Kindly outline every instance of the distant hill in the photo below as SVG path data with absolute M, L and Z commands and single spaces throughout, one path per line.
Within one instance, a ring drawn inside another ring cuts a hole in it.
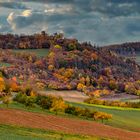
M 9 34 L 5 35 L 0 35 L 0 48 L 3 48 L 0 53 L 0 59 L 2 63 L 6 63 L 11 64 L 7 67 L 0 68 L 3 72 L 10 77 L 18 77 L 16 78 L 23 82 L 29 81 L 28 82 L 42 86 L 43 85 L 48 88 L 62 90 L 72 90 L 76 89 L 82 91 L 87 94 L 95 96 L 95 92 L 97 95 L 107 94 L 112 92 L 127 92 L 131 94 L 138 94 L 140 89 L 140 66 L 136 64 L 136 62 L 131 59 L 126 58 L 116 54 L 119 53 L 123 53 L 127 51 L 131 52 L 140 51 L 139 43 L 127 43 L 120 45 L 113 45 L 102 48 L 97 47 L 93 46 L 89 43 L 85 42 L 80 44 L 77 39 L 69 39 L 64 37 L 63 34 L 59 34 L 49 35 L 44 32 L 40 34 L 28 35 L 21 35 L 21 36 Z M 16 53 L 11 49 L 41 49 L 44 48 L 48 50 L 46 54 L 39 58 L 38 58 L 36 54 L 32 54 L 27 52 L 21 53 Z
M 140 42 L 127 42 L 129 43 L 118 44 L 110 45 L 102 47 L 103 50 L 106 49 L 116 52 L 117 54 L 124 55 L 134 55 L 140 52 Z

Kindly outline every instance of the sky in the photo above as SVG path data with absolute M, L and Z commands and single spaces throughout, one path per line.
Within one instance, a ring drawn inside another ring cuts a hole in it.
M 0 33 L 28 34 L 32 34 L 40 32 L 43 30 L 47 32 L 48 34 L 52 34 L 57 32 L 62 33 L 67 37 L 76 38 L 82 42 L 87 41 L 99 45 L 103 45 L 120 43 L 140 41 L 140 0 L 0 0 Z

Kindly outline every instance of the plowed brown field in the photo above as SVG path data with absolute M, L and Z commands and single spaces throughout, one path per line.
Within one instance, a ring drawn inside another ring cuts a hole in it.
M 57 116 L 52 115 L 48 115 L 35 113 L 27 112 L 19 110 L 9 109 L 0 109 L 0 123 L 3 124 L 9 124 L 27 127 L 44 129 L 49 130 L 53 130 L 65 132 L 67 133 L 80 134 L 95 136 L 105 137 L 114 138 L 121 140 L 140 140 L 140 133 L 134 132 L 130 132 L 122 129 L 116 128 L 98 123 L 93 121 L 94 122 L 89 121 L 73 119 L 69 118 L 65 118 Z

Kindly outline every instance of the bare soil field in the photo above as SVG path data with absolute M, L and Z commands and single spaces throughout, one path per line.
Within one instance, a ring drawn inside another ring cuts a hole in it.
M 79 92 L 75 90 L 69 90 L 71 91 L 65 90 L 60 91 L 56 90 L 49 90 L 47 91 L 40 91 L 39 94 L 44 95 L 51 95 L 58 96 L 62 97 L 65 101 L 76 102 L 82 102 L 86 99 L 90 97 L 86 95 L 82 92 Z
M 59 131 L 68 133 L 79 134 L 95 136 L 106 137 L 122 140 L 140 140 L 140 133 L 136 132 L 132 132 L 128 131 L 118 128 L 113 128 L 113 127 L 98 123 L 93 121 L 94 122 L 89 121 L 73 119 L 69 118 L 63 118 L 58 116 L 50 115 L 39 114 L 35 113 L 27 112 L 19 110 L 9 109 L 0 109 L 0 123 L 3 124 L 9 124 L 14 125 L 27 127 L 34 128 L 38 128 L 42 129 Z

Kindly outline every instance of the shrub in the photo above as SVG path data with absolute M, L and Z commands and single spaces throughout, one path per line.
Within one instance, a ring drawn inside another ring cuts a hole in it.
M 57 49 L 62 49 L 62 46 L 58 45 L 55 45 L 54 48 Z
M 16 101 L 20 103 L 22 103 L 26 105 L 27 106 L 33 107 L 35 103 L 42 107 L 43 108 L 48 110 L 53 111 L 57 114 L 59 112 L 65 112 L 65 113 L 77 116 L 82 116 L 88 118 L 93 118 L 94 120 L 98 119 L 109 119 L 109 114 L 105 113 L 104 114 L 104 118 L 103 116 L 103 112 L 100 112 L 100 114 L 96 114 L 99 112 L 95 111 L 90 111 L 89 109 L 85 109 L 78 107 L 73 106 L 65 104 L 65 103 L 61 97 L 55 97 L 50 95 L 48 96 L 42 96 L 38 95 L 37 97 L 27 96 L 26 94 L 22 94 L 20 93 L 13 99 Z M 101 116 L 102 114 L 102 118 Z M 108 118 L 107 117 L 108 114 Z
M 2 102 L 3 100 L 3 103 L 7 105 L 7 108 L 10 102 L 11 102 L 11 98 L 8 96 L 4 96 Z
M 112 80 L 109 82 L 109 88 L 112 90 L 118 89 L 118 85 L 117 85 L 116 81 Z
M 93 118 L 94 115 L 93 114 L 97 111 L 90 111 L 89 109 L 85 108 L 85 109 L 78 107 L 76 107 L 68 105 L 65 110 L 65 113 L 72 114 L 70 115 L 82 116 L 88 118 Z
M 68 105 L 66 109 L 65 108 L 65 113 L 66 113 L 70 114 L 75 115 L 75 107 L 73 106 Z
M 48 68 L 49 72 L 50 71 L 54 70 L 54 65 L 49 65 Z
M 127 83 L 125 86 L 125 92 L 129 94 L 136 94 L 136 89 L 133 83 Z
M 55 111 L 57 115 L 57 112 L 64 112 L 67 105 L 65 103 L 61 97 L 57 97 L 49 95 L 50 96 L 37 96 L 36 101 L 36 103 L 42 107 L 42 108 L 47 109 L 51 111 Z
M 77 90 L 82 91 L 87 87 L 83 84 L 81 83 L 80 83 L 77 85 Z
M 100 100 L 92 97 L 87 99 L 83 102 L 85 102 L 91 104 L 103 105 L 110 106 L 125 107 L 140 108 L 140 102 L 128 102 L 114 101 Z
M 71 51 L 76 49 L 76 45 L 75 45 L 72 43 L 71 43 L 67 46 L 66 50 L 69 51 Z
M 42 107 L 42 108 L 46 109 L 50 109 L 52 106 L 52 102 L 53 102 L 52 100 L 52 96 L 40 96 L 38 95 L 36 99 L 36 103 Z
M 14 99 L 14 101 L 16 101 L 20 103 L 25 104 L 26 102 L 27 95 L 20 93 L 16 95 Z
M 52 103 L 50 110 L 53 111 L 55 111 L 57 115 L 57 112 L 63 112 L 65 111 L 66 105 L 62 98 L 60 97 L 56 98 L 53 98 Z
M 35 102 L 35 98 L 30 96 L 27 96 L 25 102 L 25 106 L 32 107 L 34 106 Z
M 107 120 L 112 119 L 112 115 L 110 114 L 109 114 L 102 112 L 96 112 L 94 115 L 95 120 L 102 120 L 102 124 L 104 120 Z
M 3 78 L 1 76 L 0 79 L 0 92 L 4 91 L 5 89 L 5 82 Z
M 92 112 L 88 109 L 86 108 L 82 110 L 81 111 L 81 116 L 85 116 L 87 118 L 93 118 L 93 116 L 94 112 Z

